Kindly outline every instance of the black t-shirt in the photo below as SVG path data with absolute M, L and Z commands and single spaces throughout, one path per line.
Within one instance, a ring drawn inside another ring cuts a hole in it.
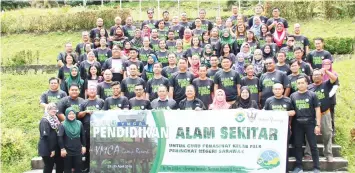
M 258 105 L 259 103 L 259 79 L 257 77 L 253 77 L 253 79 L 249 79 L 248 77 L 243 77 L 241 80 L 241 87 L 246 86 L 249 88 L 250 92 L 251 96 L 250 94 L 251 100 L 254 100 Z
M 81 156 L 81 150 L 84 145 L 85 148 L 86 144 L 85 131 L 82 124 L 81 124 L 80 136 L 76 138 L 71 138 L 66 135 L 65 130 L 63 125 L 60 125 L 58 131 L 58 139 L 60 149 L 65 148 L 66 152 L 67 152 L 67 156 Z
M 173 41 L 167 40 L 166 43 L 167 48 L 169 52 L 175 52 L 176 50 L 176 42 L 174 39 Z
M 132 40 L 134 36 L 134 33 L 136 29 L 136 27 L 132 25 L 130 26 L 126 25 L 125 24 L 122 28 L 124 32 L 124 35 L 129 39 L 127 40 Z
M 272 91 L 273 85 L 277 83 L 278 83 L 282 84 L 284 88 L 288 88 L 290 87 L 289 80 L 286 74 L 278 70 L 273 71 L 275 72 L 268 72 L 261 75 L 259 82 L 259 86 L 260 86 L 259 90 L 261 93 L 261 101 L 263 104 L 265 100 L 266 102 L 266 99 L 274 95 Z
M 90 100 L 86 99 L 80 107 L 80 111 L 88 111 L 86 110 L 93 111 L 97 111 L 102 109 L 104 105 L 104 100 L 100 99 Z M 86 114 L 81 120 L 84 126 L 89 126 L 90 124 L 90 119 L 91 115 L 90 114 Z
M 80 71 L 80 75 L 82 79 L 87 79 L 88 73 L 89 75 L 89 70 L 90 66 L 94 65 L 98 68 L 101 69 L 101 64 L 99 62 L 95 61 L 92 64 L 85 60 L 86 61 L 81 62 L 79 67 Z
M 97 92 L 100 98 L 104 100 L 109 97 L 112 96 L 113 92 L 112 94 L 113 91 L 112 90 L 111 83 L 102 82 L 98 84 L 97 87 Z
M 179 23 L 178 25 L 172 26 L 170 26 L 170 30 L 173 30 L 174 32 L 174 39 L 179 39 L 180 37 L 180 31 L 183 29 L 181 28 L 185 26 L 181 26 Z
M 207 77 L 214 81 L 214 77 L 216 73 L 222 70 L 223 69 L 218 68 L 217 70 L 209 69 L 207 71 Z
M 129 77 L 122 80 L 121 87 L 121 91 L 124 92 L 124 96 L 128 98 L 129 99 L 133 98 L 134 97 L 135 97 L 134 89 L 136 84 L 143 84 L 141 85 L 145 86 L 145 81 L 141 78 L 138 77 L 134 79 L 130 77 Z
M 300 73 L 303 73 L 307 75 L 307 76 L 311 76 L 311 69 L 309 64 L 303 61 L 300 63 L 300 71 L 299 69 Z
M 308 38 L 302 35 L 294 35 L 295 39 L 294 47 L 299 47 L 303 48 L 304 51 L 306 51 L 306 46 L 309 46 L 310 44 Z
M 297 91 L 298 90 L 297 85 L 297 81 L 298 77 L 302 76 L 306 77 L 308 83 L 310 83 L 309 77 L 305 74 L 301 73 L 295 76 L 291 74 L 287 76 L 289 77 L 288 78 L 290 82 L 290 94 L 291 94 Z
M 314 50 L 310 52 L 307 56 L 307 63 L 308 61 L 311 65 L 313 69 L 317 69 L 315 68 L 321 69 L 322 67 L 322 62 L 324 59 L 328 59 L 332 61 L 333 61 L 332 55 L 327 51 L 325 50 L 320 51 Z
M 206 110 L 206 108 L 204 104 L 200 99 L 196 98 L 195 99 L 190 101 L 185 98 L 184 100 L 183 98 L 183 100 L 179 102 L 179 109 L 182 110 L 194 110 L 198 107 L 202 109 L 202 110 Z
M 151 101 L 157 98 L 158 98 L 157 92 L 159 87 L 159 86 L 163 85 L 167 87 L 168 89 L 169 87 L 169 80 L 167 78 L 163 77 L 162 77 L 158 79 L 153 78 L 147 82 L 146 89 L 146 93 L 150 94 L 149 95 L 149 100 Z
M 268 110 L 283 111 L 287 111 L 294 110 L 294 108 L 291 99 L 287 97 L 283 97 L 279 99 L 275 98 L 275 96 L 269 97 L 266 101 L 263 109 Z
M 179 23 L 182 27 L 187 28 L 191 28 L 191 23 L 187 21 L 188 22 L 182 22 L 182 21 Z
M 284 28 L 288 28 L 288 23 L 286 19 L 282 18 L 274 19 L 275 18 L 270 18 L 268 19 L 266 24 L 269 26 L 270 25 L 275 21 L 277 21 L 277 23 L 281 22 L 282 24 L 283 22 Z M 269 31 L 272 33 L 274 33 L 276 25 Z
M 61 114 L 65 114 L 65 110 L 70 107 L 71 107 L 77 112 L 81 111 L 80 110 L 81 103 L 82 105 L 84 101 L 85 100 L 79 97 L 78 98 L 74 100 L 69 96 L 66 97 L 62 98 L 58 103 L 58 113 Z
M 232 70 L 228 71 L 230 72 L 226 72 L 222 70 L 215 74 L 214 81 L 214 83 L 217 84 L 219 89 L 223 89 L 225 92 L 227 101 L 232 101 L 237 100 L 238 96 L 238 94 L 237 85 L 240 84 L 241 78 L 240 80 L 240 76 L 236 71 Z
M 208 78 L 206 80 L 202 80 L 198 78 L 197 78 L 193 80 L 192 85 L 195 87 L 196 97 L 202 101 L 207 108 L 213 101 L 212 94 L 212 93 L 214 90 L 214 84 L 212 80 Z
M 98 62 L 102 65 L 103 65 L 106 60 L 111 57 L 112 57 L 112 51 L 108 48 L 103 49 L 99 48 L 98 48 L 93 51 Z
M 176 101 L 172 99 L 166 99 L 165 101 L 161 101 L 158 97 L 157 99 L 154 99 L 151 103 L 151 105 L 152 109 L 161 110 L 170 110 L 175 109 L 176 105 Z
M 285 52 L 286 54 L 286 61 L 285 59 L 286 64 L 289 64 L 294 58 L 295 60 L 294 51 L 294 47 L 290 47 L 286 46 L 286 47 L 281 48 L 279 52 Z
M 138 60 L 133 62 L 133 61 L 128 60 L 123 63 L 123 67 L 124 71 L 128 71 L 129 73 L 129 66 L 133 64 L 135 64 L 137 67 L 139 72 L 142 73 L 144 68 L 144 66 L 142 62 Z
M 153 54 L 154 53 L 153 49 L 149 48 L 150 49 L 146 50 L 143 48 L 142 47 L 139 51 L 139 60 L 143 63 L 144 67 L 147 63 L 147 59 L 148 61 L 149 54 Z
M 196 48 L 192 47 L 188 49 L 185 53 L 185 58 L 192 57 L 194 55 L 198 55 L 200 58 L 201 53 L 203 50 L 203 49 L 199 47 L 200 48 Z
M 66 97 L 67 95 L 64 91 L 60 90 L 56 91 L 47 90 L 49 91 L 43 93 L 40 98 L 40 103 L 44 103 L 46 104 L 53 103 L 57 103 L 59 102 L 61 98 Z
M 330 108 L 331 104 L 331 100 L 329 96 L 329 93 L 332 89 L 334 85 L 335 84 L 330 82 L 332 81 L 328 80 L 319 85 L 318 86 L 313 83 L 308 86 L 309 90 L 314 92 L 316 94 L 319 101 L 320 102 L 321 112 L 325 112 L 326 111 Z
M 192 73 L 188 72 L 183 73 L 177 72 L 172 75 L 172 76 L 169 80 L 169 86 L 174 88 L 173 97 L 173 98 L 177 103 L 186 97 L 185 92 L 186 86 L 191 85 L 194 78 L 194 76 Z
M 149 110 L 151 109 L 150 102 L 149 100 L 138 100 L 135 98 L 131 98 L 129 101 L 129 106 L 131 110 Z
M 176 65 L 174 68 L 169 68 L 171 67 L 167 66 L 163 68 L 162 71 L 162 75 L 167 78 L 170 79 L 172 75 L 178 71 L 178 69 Z
M 297 122 L 301 124 L 315 124 L 316 122 L 316 113 L 315 108 L 320 107 L 320 103 L 315 93 L 311 91 L 306 91 L 305 93 L 301 93 L 297 92 L 293 93 L 290 97 L 294 108 L 296 113 L 295 117 L 294 117 Z
M 281 66 L 275 65 L 277 66 L 275 66 L 277 70 L 278 70 L 286 74 L 287 75 L 289 75 L 291 73 L 289 65 L 285 64 Z
M 168 58 L 168 51 L 163 52 L 159 51 L 156 52 L 156 53 L 158 60 L 158 62 L 162 64 L 163 67 L 165 67 L 169 65 Z
M 123 65 L 125 60 L 120 58 L 110 58 L 105 61 L 105 62 L 102 66 L 102 70 L 100 71 L 105 71 L 107 69 L 111 69 L 112 67 L 113 62 L 111 61 L 118 62 L 118 64 L 120 64 L 122 69 L 120 70 L 124 70 L 123 67 Z M 113 75 L 112 80 L 113 81 L 117 81 L 121 82 L 123 78 L 123 73 L 117 71 L 116 73 L 115 71 L 111 74 Z M 122 58 L 124 58 L 123 56 Z
M 250 29 L 253 25 L 254 16 L 251 16 L 248 20 L 248 25 Z M 268 18 L 264 16 L 260 16 L 259 19 L 260 17 L 261 23 L 266 24 L 268 20 Z
M 155 25 L 156 21 L 154 20 L 146 20 L 144 21 L 143 21 L 141 26 L 141 30 L 143 30 L 143 26 L 148 25 L 149 28 L 151 29 L 155 29 Z
M 103 110 L 111 110 L 124 109 L 126 109 L 124 108 L 129 109 L 129 102 L 127 98 L 128 97 L 122 96 L 121 96 L 117 98 L 109 97 L 105 100 Z

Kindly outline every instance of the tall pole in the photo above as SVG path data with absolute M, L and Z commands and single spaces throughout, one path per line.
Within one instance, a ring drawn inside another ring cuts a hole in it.
M 238 0 L 238 5 L 239 3 L 238 7 L 239 5 L 238 10 L 239 15 L 241 12 L 241 5 L 240 0 Z
M 200 5 L 199 0 L 197 0 L 197 9 L 198 7 L 197 12 L 198 13 L 197 16 L 199 16 L 200 6 L 199 8 Z
M 103 0 L 101 0 L 101 7 L 103 7 Z
M 218 0 L 218 17 L 221 17 L 220 10 L 220 0 Z
M 176 0 L 178 1 L 178 15 L 176 16 L 180 16 L 180 0 Z
M 160 0 L 156 0 L 158 1 L 158 18 L 159 20 L 160 10 Z
M 120 10 L 122 7 L 122 0 L 120 0 Z
M 140 20 L 142 20 L 142 0 L 139 0 L 140 4 Z

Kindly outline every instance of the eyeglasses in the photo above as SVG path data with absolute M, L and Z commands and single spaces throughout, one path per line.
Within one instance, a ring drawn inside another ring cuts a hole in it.
M 155 14 L 153 12 L 149 12 L 146 14 Z

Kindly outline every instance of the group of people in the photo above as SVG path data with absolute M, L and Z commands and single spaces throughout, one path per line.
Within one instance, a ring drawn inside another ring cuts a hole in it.
M 237 5 L 232 7 L 232 15 L 223 23 L 221 17 L 216 17 L 215 23 L 206 19 L 206 11 L 201 9 L 197 18 L 189 22 L 186 13 L 181 13 L 181 18 L 173 16 L 171 22 L 168 10 L 163 12 L 163 20 L 153 20 L 154 9 L 147 10 L 148 19 L 138 27 L 134 25 L 132 17 L 127 17 L 123 26 L 120 16 L 115 18 L 115 25 L 108 29 L 104 28 L 104 21 L 100 18 L 96 21 L 97 26 L 89 32 L 82 32 L 82 43 L 77 44 L 75 52 L 71 43 L 65 44 L 65 51 L 60 53 L 57 58 L 59 70 L 58 77 L 49 78 L 49 90 L 43 93 L 40 99 L 40 104 L 46 110 L 40 124 L 40 140 L 38 148 L 45 164 L 44 173 L 51 172 L 55 163 L 57 172 L 73 172 L 89 171 L 90 125 L 90 115 L 96 110 L 144 110 L 157 109 L 172 110 L 176 109 L 185 110 L 253 109 L 288 111 L 289 118 L 289 138 L 296 151 L 296 163 L 293 173 L 302 172 L 302 159 L 313 159 L 314 172 L 319 172 L 319 158 L 316 135 L 322 134 L 325 156 L 329 162 L 333 162 L 332 149 L 332 138 L 334 134 L 334 108 L 336 103 L 335 96 L 339 83 L 337 75 L 332 68 L 333 59 L 331 54 L 323 49 L 325 41 L 321 38 L 314 39 L 316 49 L 310 51 L 308 38 L 301 34 L 300 24 L 295 24 L 293 30 L 288 29 L 287 20 L 280 17 L 280 8 L 274 8 L 270 18 L 263 16 L 263 6 L 258 4 L 255 8 L 255 15 L 249 18 L 239 13 Z M 304 154 L 302 147 L 306 136 L 307 146 Z

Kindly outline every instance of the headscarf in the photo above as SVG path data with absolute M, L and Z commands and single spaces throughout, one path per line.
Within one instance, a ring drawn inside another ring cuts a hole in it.
M 251 54 L 250 45 L 246 42 L 244 42 L 241 47 L 240 51 L 237 55 L 237 56 L 241 56 L 245 59 L 243 60 L 250 62 L 251 60 Z M 244 46 L 248 45 L 249 45 L 249 51 L 247 53 L 243 52 L 243 51 Z
M 71 107 L 70 107 L 66 109 L 65 114 L 66 118 L 64 122 L 63 121 L 63 125 L 65 132 L 65 134 L 70 138 L 76 138 L 80 137 L 81 125 L 82 124 L 78 119 L 77 121 L 75 116 L 74 120 L 70 120 L 69 121 L 68 116 L 70 112 L 74 112 L 76 115 L 76 111 Z
M 74 67 L 70 68 L 70 75 L 66 80 L 68 90 L 72 84 L 75 83 L 77 84 L 80 89 L 81 87 L 84 83 L 84 79 L 83 81 L 80 77 L 80 72 L 78 67 L 76 66 L 72 66 Z M 73 69 L 76 69 L 77 71 L 77 76 L 73 77 L 75 76 L 72 76 L 72 73 L 71 73 Z
M 220 41 L 221 45 L 229 44 L 232 48 L 231 44 L 232 45 L 235 41 L 232 37 L 229 30 L 228 29 L 224 29 L 220 34 Z M 223 36 L 226 31 L 228 33 L 228 37 L 225 37 Z
M 149 56 L 152 57 L 154 62 L 151 64 L 147 63 L 144 67 L 145 71 L 148 72 L 153 72 L 153 68 L 154 64 L 158 62 L 157 56 L 154 54 L 150 54 L 149 53 L 148 58 Z
M 45 113 L 43 117 L 45 119 L 49 122 L 52 129 L 57 130 L 59 125 L 60 125 L 60 123 L 56 115 L 51 115 L 49 114 L 49 110 L 53 108 L 57 108 L 56 107 L 55 103 L 49 103 L 46 108 L 45 111 Z
M 241 61 L 243 62 L 239 62 L 238 59 L 238 57 L 242 57 L 244 59 L 244 57 L 239 53 L 238 53 L 236 58 L 236 62 L 234 63 L 233 68 L 237 73 L 238 71 L 238 74 L 244 74 L 244 68 L 245 60 Z
M 327 71 L 329 71 L 337 76 L 339 75 L 334 71 L 333 72 L 332 65 L 332 61 L 328 59 L 324 59 L 322 62 L 322 68 L 324 68 L 325 64 L 330 64 L 330 69 Z M 323 81 L 326 81 L 330 79 L 328 75 L 326 74 L 324 74 L 323 77 Z
M 274 53 L 272 48 L 271 45 L 267 44 L 264 46 L 263 46 L 261 50 L 262 50 L 263 56 L 264 59 L 271 58 L 272 58 L 274 57 Z M 270 49 L 270 52 L 268 53 L 265 52 L 265 48 L 267 45 Z
M 142 31 L 142 38 L 146 37 L 150 38 L 151 32 L 151 30 L 148 25 L 144 25 Z M 148 29 L 148 31 L 146 32 L 144 32 L 144 27 L 147 27 Z
M 286 36 L 286 32 L 284 26 L 282 22 L 278 22 L 275 29 L 275 32 L 273 33 L 274 41 L 279 47 L 283 45 L 282 44 Z M 278 25 L 281 25 L 282 27 L 282 31 L 278 31 L 277 28 Z
M 224 90 L 220 89 L 218 89 L 217 91 L 216 89 L 214 100 L 213 98 L 213 102 L 210 106 L 210 109 L 214 110 L 223 109 L 228 109 L 230 108 L 230 104 L 228 104 L 226 100 L 226 96 Z M 220 93 L 222 93 L 224 97 L 224 99 L 222 101 L 218 101 L 217 99 L 217 95 Z
M 251 95 L 251 93 L 248 87 L 247 86 L 243 86 L 242 88 L 241 86 L 241 93 L 243 90 L 247 90 L 249 94 L 249 97 L 246 99 L 241 98 L 243 97 L 239 97 L 239 99 L 237 105 L 239 106 L 236 106 L 244 109 L 246 109 L 251 108 L 252 104 Z
M 261 17 L 254 16 L 253 19 L 253 24 L 251 28 L 251 29 L 255 34 L 256 37 L 260 38 L 261 36 L 261 28 L 262 24 L 260 20 L 260 24 L 258 25 L 255 24 L 254 20 L 257 18 L 261 19 L 259 18 Z
M 192 64 L 191 62 L 190 72 L 192 72 L 194 76 L 194 77 L 198 77 L 199 76 L 198 71 L 199 73 L 199 68 L 201 64 L 200 59 L 198 59 L 198 63 L 196 64 Z
M 114 40 L 116 41 L 121 39 L 125 37 L 124 32 L 121 26 L 117 26 L 114 33 Z M 119 36 L 116 32 L 116 31 L 118 28 L 121 29 L 121 33 Z
M 210 58 L 213 54 L 213 49 L 211 45 L 212 44 L 206 44 L 204 47 L 203 52 L 202 50 L 201 64 L 204 64 L 208 66 L 209 68 L 210 66 Z M 206 49 L 211 49 L 211 53 L 206 53 Z

